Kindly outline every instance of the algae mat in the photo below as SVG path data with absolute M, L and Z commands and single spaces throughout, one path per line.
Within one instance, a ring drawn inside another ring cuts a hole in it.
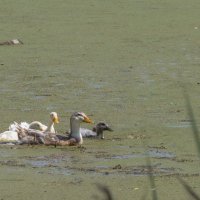
M 190 119 L 187 112 L 183 91 L 184 86 L 190 98 L 197 124 L 200 120 L 199 109 L 199 97 L 200 77 L 199 67 L 200 63 L 199 52 L 199 2 L 194 0 L 189 2 L 185 0 L 163 1 L 156 0 L 132 1 L 95 1 L 90 0 L 83 1 L 30 1 L 0 1 L 0 41 L 5 41 L 16 38 L 22 40 L 24 44 L 20 45 L 0 46 L 0 99 L 1 121 L 0 132 L 6 130 L 12 121 L 29 121 L 38 120 L 48 124 L 48 116 L 51 111 L 57 111 L 62 122 L 56 127 L 58 132 L 64 133 L 69 127 L 69 117 L 73 111 L 83 111 L 96 121 L 105 121 L 110 124 L 115 131 L 106 135 L 106 140 L 85 140 L 82 148 L 64 148 L 20 146 L 0 146 L 0 181 L 1 199 L 88 199 L 103 198 L 103 194 L 96 188 L 96 183 L 107 185 L 111 190 L 115 199 L 151 199 L 151 192 L 156 191 L 160 199 L 187 199 L 182 187 L 175 178 L 177 174 L 184 178 L 196 192 L 200 189 L 199 173 L 199 161 L 192 133 Z M 148 178 L 148 174 L 152 174 L 155 178 L 155 188 L 151 187 Z M 146 158 L 147 153 L 150 157 L 152 166 L 151 170 L 147 167 Z

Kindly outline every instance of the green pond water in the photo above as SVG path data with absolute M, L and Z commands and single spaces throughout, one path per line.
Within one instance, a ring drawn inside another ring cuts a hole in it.
M 37 120 L 47 124 L 50 112 L 56 111 L 60 118 L 60 123 L 55 128 L 60 134 L 69 129 L 69 117 L 75 111 L 83 111 L 96 122 L 101 121 L 107 122 L 115 131 L 105 133 L 105 140 L 85 139 L 82 147 L 11 146 L 0 145 L 0 200 L 47 199 L 103 199 L 104 195 L 98 189 L 96 184 L 102 184 L 108 186 L 115 199 L 152 199 L 152 191 L 156 191 L 159 199 L 188 199 L 187 195 L 175 176 L 180 175 L 198 194 L 200 190 L 200 168 L 198 155 L 186 106 L 183 89 L 184 88 L 190 99 L 197 125 L 200 121 L 200 105 L 199 101 L 200 79 L 200 42 L 199 38 L 200 32 L 199 15 L 200 3 L 196 0 L 176 0 L 172 1 L 150 0 L 113 0 L 107 1 L 92 0 L 24 1 L 0 0 L 0 42 L 16 38 L 21 39 L 24 44 L 20 45 L 0 46 L 0 111 L 1 117 L 0 132 L 7 130 L 10 123 L 25 121 L 29 122 Z M 148 174 L 154 175 L 155 187 L 151 187 Z M 147 166 L 147 154 L 151 162 L 151 170 Z M 91 124 L 82 124 L 83 127 L 92 128 Z

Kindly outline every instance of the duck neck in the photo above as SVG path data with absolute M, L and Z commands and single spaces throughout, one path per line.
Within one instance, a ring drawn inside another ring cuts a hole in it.
M 52 121 L 50 121 L 47 128 L 45 132 L 53 132 L 51 133 L 55 132 L 54 127 L 54 122 Z
M 70 121 L 70 126 L 71 134 L 70 134 L 72 138 L 74 138 L 79 141 L 82 141 L 82 136 L 80 132 L 80 122 L 72 119 Z
M 103 140 L 104 136 L 103 131 L 101 128 L 96 128 L 96 130 L 97 136 L 101 137 Z

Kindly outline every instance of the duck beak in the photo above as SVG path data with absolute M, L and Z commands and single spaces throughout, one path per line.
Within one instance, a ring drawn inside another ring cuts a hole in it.
M 53 120 L 54 123 L 59 123 L 59 118 L 58 117 L 54 117 Z
M 84 117 L 83 123 L 84 122 L 89 123 L 93 123 L 93 122 L 89 117 L 85 116 Z
M 107 126 L 107 129 L 105 129 L 112 132 L 114 130 L 112 129 L 111 128 Z

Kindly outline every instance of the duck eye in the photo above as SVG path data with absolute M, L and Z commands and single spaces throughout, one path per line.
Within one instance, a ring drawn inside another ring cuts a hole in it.
M 77 116 L 82 116 L 82 114 L 78 113 L 77 112 Z
M 102 123 L 99 125 L 106 126 L 106 124 L 104 123 Z

